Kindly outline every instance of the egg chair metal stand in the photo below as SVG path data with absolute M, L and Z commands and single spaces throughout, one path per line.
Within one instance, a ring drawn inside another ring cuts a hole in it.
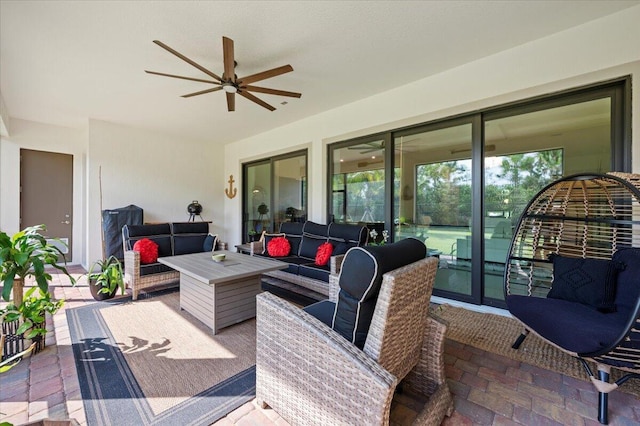
M 541 190 L 527 205 L 515 229 L 506 261 L 504 280 L 505 300 L 510 312 L 524 327 L 524 331 L 512 345 L 517 350 L 529 332 L 537 335 L 547 342 L 579 359 L 599 394 L 598 419 L 602 424 L 608 424 L 608 394 L 631 378 L 640 378 L 640 174 L 618 173 L 602 174 L 578 174 L 559 179 Z M 600 291 L 599 285 L 606 286 L 613 303 L 605 309 L 587 305 L 584 301 L 550 295 L 551 290 L 567 277 L 579 300 L 587 291 Z M 606 277 L 615 277 L 601 282 L 591 277 L 596 264 L 617 270 L 606 269 Z M 614 382 L 609 382 L 612 367 L 622 371 L 622 376 Z M 563 270 L 559 259 L 582 266 Z M 596 363 L 598 378 L 594 374 L 588 361 Z

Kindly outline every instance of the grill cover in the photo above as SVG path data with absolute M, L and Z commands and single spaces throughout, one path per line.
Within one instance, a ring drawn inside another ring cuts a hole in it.
M 122 237 L 122 229 L 124 225 L 143 225 L 143 209 L 134 205 L 130 205 L 122 208 L 102 211 L 102 220 L 105 256 L 107 258 L 112 255 L 122 261 L 124 257 Z

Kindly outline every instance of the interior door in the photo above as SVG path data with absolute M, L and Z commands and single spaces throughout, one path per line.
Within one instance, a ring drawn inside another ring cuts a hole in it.
M 67 246 L 56 243 L 65 255 L 66 261 L 71 261 L 72 257 L 71 249 L 72 245 L 73 179 L 73 155 L 25 149 L 21 149 L 20 181 L 21 186 L 20 205 L 21 228 L 43 224 L 47 227 L 44 235 L 48 238 L 57 238 L 64 242 Z

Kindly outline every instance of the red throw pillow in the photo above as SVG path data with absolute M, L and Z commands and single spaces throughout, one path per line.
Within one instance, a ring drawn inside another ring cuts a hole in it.
M 318 247 L 315 259 L 315 264 L 319 266 L 326 266 L 329 261 L 331 257 L 333 250 L 333 245 L 327 242 L 322 244 Z
M 288 256 L 290 252 L 291 248 L 290 242 L 284 237 L 279 237 L 271 239 L 267 246 L 267 251 L 270 257 L 279 257 Z
M 158 244 L 148 238 L 144 238 L 134 243 L 133 250 L 140 252 L 140 263 L 145 264 L 156 263 L 158 256 Z

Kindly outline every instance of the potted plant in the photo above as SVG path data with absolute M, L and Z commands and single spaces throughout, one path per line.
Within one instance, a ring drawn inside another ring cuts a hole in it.
M 48 313 L 52 315 L 56 313 L 65 302 L 62 300 L 52 301 L 50 292 L 44 292 L 37 287 L 32 287 L 26 293 L 23 298 L 22 303 L 18 306 L 11 303 L 4 309 L 0 311 L 0 315 L 4 318 L 4 322 L 13 323 L 6 326 L 16 336 L 22 336 L 22 339 L 30 339 L 34 348 L 34 354 L 43 349 L 45 343 L 44 338 L 47 332 L 45 325 L 46 321 L 45 314 Z M 19 343 L 8 352 L 13 353 L 23 350 L 25 345 L 23 341 Z M 37 289 L 39 295 L 34 295 Z
M 4 300 L 9 301 L 13 289 L 13 304 L 18 308 L 22 303 L 25 277 L 32 276 L 42 292 L 48 292 L 48 283 L 51 279 L 51 275 L 45 271 L 45 266 L 49 265 L 61 271 L 68 276 L 72 284 L 75 284 L 75 280 L 67 271 L 63 253 L 57 246 L 51 244 L 39 233 L 45 230 L 45 225 L 37 225 L 23 230 L 10 237 L 4 232 L 0 232 L 0 278 L 3 284 L 2 296 Z M 64 259 L 64 265 L 58 265 L 59 258 Z
M 123 295 L 125 294 L 124 274 L 120 261 L 114 256 L 110 256 L 109 258 L 96 261 L 91 267 L 88 273 L 89 284 L 91 293 L 95 300 L 105 300 L 113 298 L 118 288 L 120 288 Z
M 39 341 L 44 342 L 43 336 L 47 333 L 44 327 L 44 319 L 45 313 L 55 313 L 63 303 L 62 301 L 53 302 L 47 288 L 52 276 L 45 270 L 45 266 L 49 265 L 59 270 L 68 276 L 73 285 L 76 280 L 67 272 L 65 260 L 63 265 L 58 265 L 59 258 L 64 260 L 64 255 L 58 247 L 50 243 L 41 233 L 45 229 L 44 224 L 26 228 L 10 237 L 4 232 L 0 232 L 0 280 L 3 286 L 2 293 L 3 299 L 11 302 L 6 309 L 7 314 L 3 320 L 2 326 L 12 330 L 12 334 L 20 337 L 22 344 L 24 339 L 31 339 L 40 337 Z M 40 297 L 33 296 L 36 287 L 30 289 L 24 298 L 24 282 L 26 277 L 33 277 L 41 293 Z M 5 351 L 5 357 L 13 356 L 13 352 Z M 44 345 L 39 344 L 35 351 Z
M 248 234 L 249 242 L 253 242 L 256 241 L 257 232 L 253 229 L 250 229 L 248 232 Z

